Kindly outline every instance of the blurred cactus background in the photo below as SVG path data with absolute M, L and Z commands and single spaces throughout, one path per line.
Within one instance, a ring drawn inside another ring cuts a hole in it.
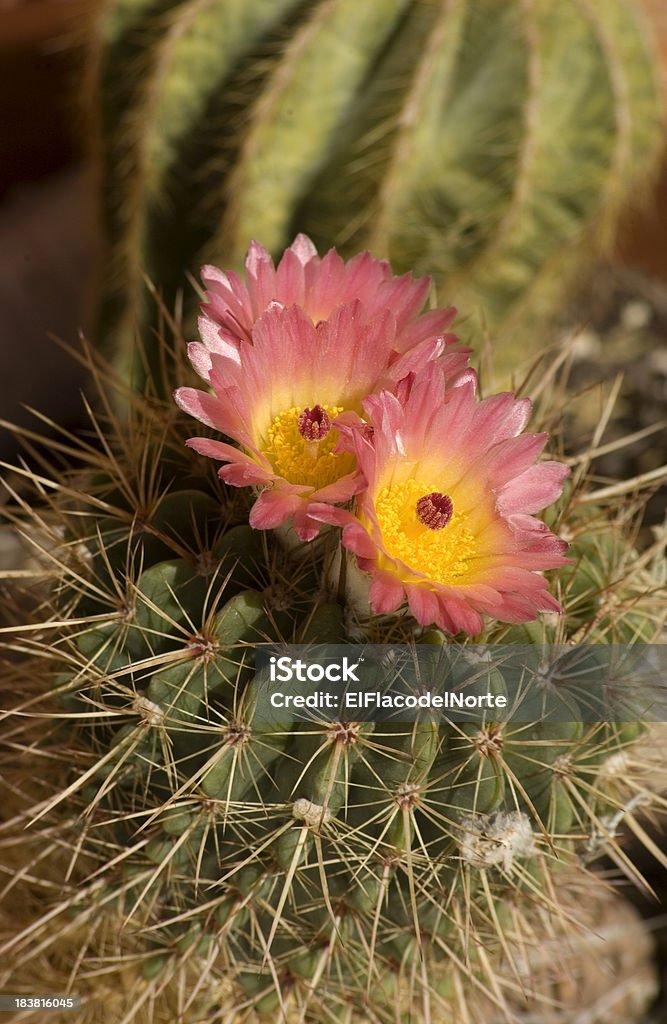
M 402 271 L 433 275 L 433 304 L 458 306 L 461 337 L 475 344 L 484 392 L 508 381 L 535 400 L 534 428 L 549 430 L 573 477 L 547 521 L 571 543 L 572 565 L 550 575 L 566 614 L 519 626 L 490 625 L 488 642 L 656 642 L 665 637 L 664 412 L 667 396 L 667 265 L 664 254 L 667 16 L 660 0 L 110 0 L 20 0 L 0 6 L 0 62 L 21 88 L 0 97 L 11 145 L 0 175 L 0 241 L 8 274 L 0 294 L 1 348 L 8 358 L 0 418 L 25 424 L 3 438 L 22 452 L 4 471 L 0 541 L 0 613 L 7 620 L 0 662 L 4 683 L 0 847 L 0 987 L 3 992 L 81 994 L 83 1009 L 48 1018 L 90 1024 L 327 1024 L 663 1024 L 665 1012 L 665 860 L 661 827 L 667 791 L 664 727 L 564 725 L 554 733 L 517 723 L 498 729 L 301 728 L 264 722 L 254 702 L 251 647 L 260 639 L 346 641 L 353 623 L 330 579 L 326 536 L 295 557 L 274 535 L 249 529 L 247 494 L 221 484 L 212 464 L 182 447 L 193 426 L 169 398 L 186 377 L 185 346 L 194 336 L 201 262 L 238 269 L 252 237 L 278 256 L 299 230 L 348 256 L 367 247 Z M 376 642 L 414 639 L 406 618 L 377 620 Z M 50 330 L 72 344 L 81 326 L 90 339 L 73 358 L 43 341 Z M 37 406 L 38 424 L 17 406 Z M 437 650 L 442 633 L 422 635 Z
M 334 245 L 348 254 L 367 247 L 391 260 L 395 270 L 433 274 L 440 302 L 456 301 L 472 337 L 485 330 L 494 338 L 506 367 L 526 343 L 538 348 L 535 333 L 563 298 L 565 284 L 586 263 L 612 245 L 624 205 L 646 200 L 662 144 L 663 109 L 654 42 L 639 9 L 630 1 L 460 0 L 347 0 L 246 2 L 242 0 L 193 0 L 165 3 L 112 2 L 104 20 L 99 76 L 102 117 L 100 139 L 106 245 L 102 301 L 102 336 L 123 361 L 137 331 L 152 322 L 145 275 L 159 288 L 169 309 L 182 297 L 188 324 L 196 299 L 183 282 L 202 262 L 238 267 L 252 237 L 278 255 L 299 230 L 308 233 L 322 250 Z

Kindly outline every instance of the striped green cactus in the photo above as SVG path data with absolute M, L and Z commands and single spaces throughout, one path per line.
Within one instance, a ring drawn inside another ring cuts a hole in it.
M 556 5 L 549 0 L 305 0 L 113 0 L 103 23 L 99 57 L 101 162 L 106 250 L 103 271 L 102 321 L 107 342 L 126 368 L 136 329 L 151 322 L 145 274 L 164 295 L 168 309 L 179 306 L 186 274 L 196 275 L 200 264 L 238 265 L 252 237 L 277 255 L 299 230 L 308 233 L 322 251 L 332 244 L 347 253 L 366 247 L 391 260 L 395 268 L 433 274 L 441 301 L 455 295 L 462 315 L 510 343 L 520 328 L 526 338 L 533 316 L 554 309 L 567 276 L 586 254 L 611 240 L 623 204 L 646 184 L 660 141 L 661 107 L 647 34 L 632 0 L 564 0 Z M 197 301 L 190 288 L 184 297 L 187 324 Z

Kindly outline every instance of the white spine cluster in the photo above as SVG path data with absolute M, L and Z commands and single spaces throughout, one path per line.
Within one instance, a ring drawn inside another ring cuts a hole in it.
M 163 709 L 155 703 L 142 695 L 139 695 L 134 699 L 132 707 L 134 711 L 140 715 L 149 726 L 158 727 L 164 724 L 165 715 Z
M 619 751 L 605 759 L 600 767 L 599 774 L 601 780 L 611 781 L 615 779 L 623 781 L 627 778 L 630 766 L 630 758 L 627 751 Z
M 534 836 L 530 819 L 521 811 L 499 812 L 492 815 L 476 815 L 467 817 L 461 822 L 462 834 L 460 845 L 460 852 L 462 860 L 471 866 L 482 869 L 493 867 L 499 867 L 506 872 L 510 871 L 516 859 L 530 856 L 535 850 Z
M 292 804 L 292 814 L 295 819 L 301 821 L 309 828 L 314 829 L 318 829 L 323 823 L 327 823 L 332 817 L 331 812 L 326 808 L 305 798 L 299 798 Z

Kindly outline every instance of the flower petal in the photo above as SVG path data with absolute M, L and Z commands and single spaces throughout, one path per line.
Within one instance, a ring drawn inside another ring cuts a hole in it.
M 301 501 L 299 497 L 287 494 L 277 489 L 267 489 L 262 492 L 250 511 L 249 520 L 250 526 L 257 529 L 271 529 L 281 525 L 289 519 L 299 507 Z
M 566 465 L 553 461 L 545 461 L 527 469 L 507 483 L 498 496 L 498 508 L 506 516 L 515 512 L 530 513 L 538 512 L 555 501 L 561 493 L 563 484 L 570 471 Z
M 369 598 L 372 609 L 379 614 L 390 614 L 398 610 L 405 598 L 405 589 L 399 582 L 384 574 L 376 574 L 370 587 Z

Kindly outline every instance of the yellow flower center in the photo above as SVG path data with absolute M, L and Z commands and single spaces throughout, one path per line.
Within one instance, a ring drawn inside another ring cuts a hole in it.
M 333 428 L 326 429 L 329 423 L 344 410 L 342 406 L 314 405 L 312 409 L 293 407 L 278 414 L 273 420 L 267 432 L 263 452 L 269 460 L 276 474 L 293 484 L 308 486 L 320 489 L 334 482 L 355 469 L 355 459 L 351 453 L 334 454 L 333 450 L 339 440 L 339 433 Z M 318 432 L 324 436 L 317 440 Z M 318 423 L 322 427 L 316 430 Z
M 413 570 L 436 582 L 455 585 L 467 574 L 470 560 L 475 556 L 477 548 L 475 536 L 465 525 L 468 516 L 457 508 L 450 498 L 444 525 L 434 526 L 432 519 L 424 510 L 426 497 L 432 503 L 434 496 L 442 494 L 438 488 L 413 479 L 383 488 L 375 500 L 375 512 L 382 534 L 384 549 L 393 558 L 398 558 Z

